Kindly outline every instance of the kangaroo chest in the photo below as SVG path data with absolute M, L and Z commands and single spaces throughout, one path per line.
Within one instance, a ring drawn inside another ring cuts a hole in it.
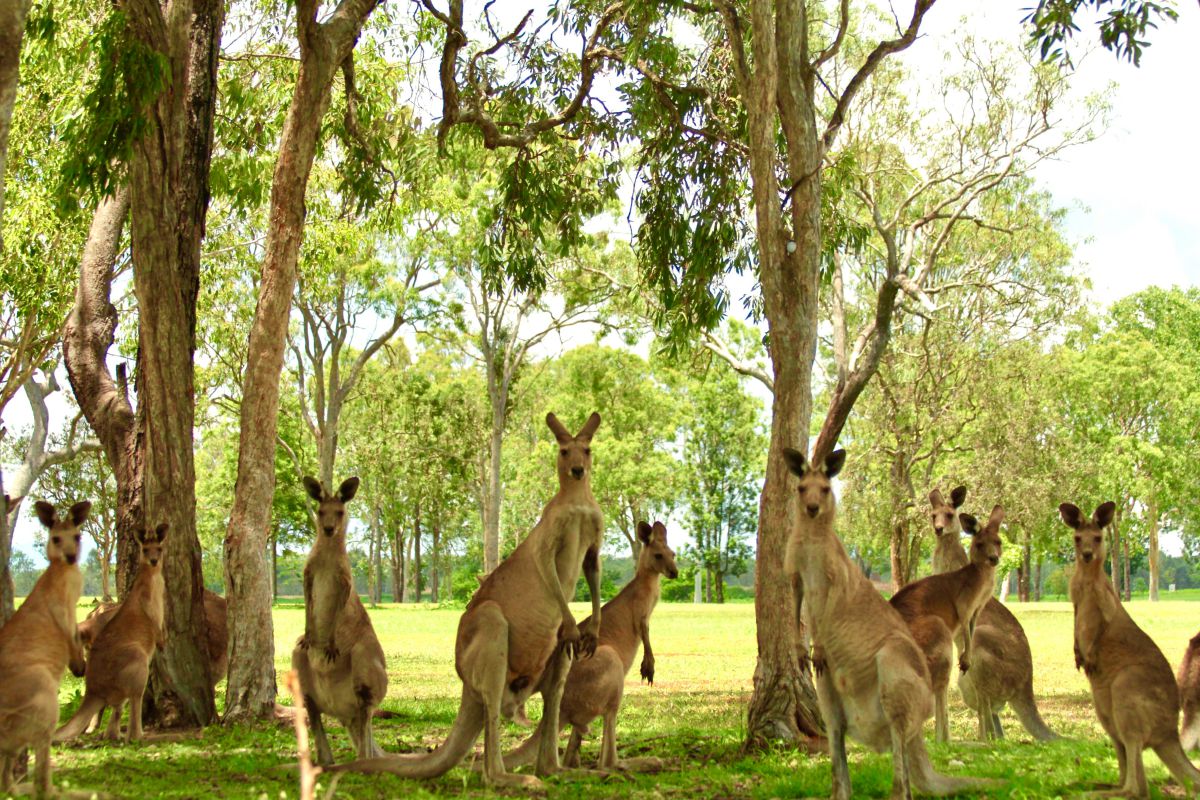
M 595 505 L 586 503 L 578 503 L 564 508 L 560 513 L 560 544 L 555 560 L 555 564 L 560 584 L 570 598 L 573 593 L 581 571 L 583 558 L 589 549 L 599 550 L 601 531 L 601 513 Z
M 316 619 L 325 620 L 337 615 L 343 604 L 343 588 L 346 583 L 349 571 L 348 566 L 334 554 L 314 553 L 304 569 L 310 578 L 311 586 L 311 597 L 307 598 L 307 602 L 311 603 Z

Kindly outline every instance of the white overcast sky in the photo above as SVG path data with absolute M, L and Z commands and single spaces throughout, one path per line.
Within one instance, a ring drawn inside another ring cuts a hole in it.
M 1042 187 L 1050 191 L 1059 205 L 1070 209 L 1066 233 L 1076 246 L 1077 263 L 1093 284 L 1092 301 L 1099 306 L 1148 286 L 1194 285 L 1200 281 L 1200 228 L 1196 196 L 1200 188 L 1200 154 L 1196 145 L 1200 114 L 1195 81 L 1200 75 L 1200 7 L 1191 0 L 1180 1 L 1180 20 L 1151 33 L 1151 44 L 1137 68 L 1100 49 L 1079 60 L 1075 85 L 1087 93 L 1113 84 L 1111 123 L 1096 142 L 1070 150 L 1060 160 L 1040 166 L 1037 176 Z M 1024 35 L 1020 21 L 1032 0 L 942 0 L 928 13 L 922 39 L 900 57 L 914 66 L 937 67 L 940 52 L 966 29 L 977 37 L 1016 40 Z M 5 419 L 13 429 L 29 423 L 22 395 L 11 403 Z M 33 523 L 24 518 L 18 526 L 15 545 L 32 553 Z M 528 0 L 499 0 L 500 16 L 519 15 L 530 6 Z M 1096 41 L 1095 31 L 1085 28 L 1079 35 L 1076 52 Z M 896 2 L 897 13 L 903 18 L 908 2 Z

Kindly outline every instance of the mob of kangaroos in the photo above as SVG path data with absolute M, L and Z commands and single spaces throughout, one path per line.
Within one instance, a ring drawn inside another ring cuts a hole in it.
M 989 597 L 978 616 L 973 637 L 973 653 L 971 669 L 960 674 L 958 684 L 966 705 L 978 714 L 980 739 L 1003 738 L 999 712 L 1009 703 L 1027 731 L 1039 741 L 1061 738 L 1049 729 L 1039 713 L 1034 695 L 1032 653 L 1024 630 L 1014 615 L 994 597 Z M 967 490 L 964 485 L 953 489 L 948 503 L 937 488 L 930 493 L 931 520 L 936 536 L 933 564 L 934 573 L 945 573 L 967 566 L 969 559 L 960 539 L 962 531 L 958 510 L 966 500 Z
M 538 777 L 506 773 L 501 749 L 499 720 L 502 715 L 508 719 L 534 690 L 542 694 L 544 709 L 538 728 L 537 775 L 550 775 L 561 769 L 557 744 L 561 697 L 572 657 L 593 655 L 601 625 L 600 584 L 600 553 L 603 531 L 601 510 L 591 491 L 591 442 L 601 420 L 594 412 L 575 436 L 551 413 L 545 419 L 558 444 L 557 468 L 559 488 L 528 537 L 483 581 L 460 619 L 455 649 L 456 669 L 464 684 L 459 712 L 445 742 L 431 753 L 395 755 L 361 760 L 334 768 L 363 772 L 389 772 L 408 777 L 433 777 L 443 774 L 463 760 L 482 731 L 484 735 L 483 777 L 487 784 L 533 788 L 542 786 Z M 590 589 L 593 611 L 582 632 L 567 605 L 582 571 Z
M 934 771 L 926 750 L 921 729 L 934 710 L 931 683 L 926 660 L 902 617 L 880 594 L 846 552 L 834 529 L 835 506 L 831 481 L 844 466 L 845 450 L 833 451 L 822 464 L 810 465 L 803 453 L 789 448 L 783 453 L 789 468 L 799 479 L 799 510 L 787 550 L 785 571 L 792 577 L 797 613 L 812 636 L 817 695 L 827 729 L 832 761 L 832 796 L 837 800 L 848 800 L 852 795 L 845 741 L 846 733 L 880 752 L 891 750 L 893 765 L 892 797 L 910 798 L 913 788 L 926 793 L 941 794 L 983 788 L 993 784 L 981 779 L 947 777 Z

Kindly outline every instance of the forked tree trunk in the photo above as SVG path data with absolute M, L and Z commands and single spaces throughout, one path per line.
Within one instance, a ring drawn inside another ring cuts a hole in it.
M 489 440 L 488 471 L 485 484 L 483 517 L 484 527 L 484 573 L 488 574 L 498 566 L 500 559 L 500 515 L 502 500 L 500 475 L 504 430 L 506 423 L 507 391 L 497 387 L 493 389 L 489 387 L 492 394 L 492 426 Z
M 108 367 L 107 358 L 118 322 L 116 309 L 110 300 L 115 264 L 121 250 L 123 232 L 131 201 L 129 189 L 121 188 L 112 196 L 101 200 L 94 215 L 81 259 L 75 303 L 64 328 L 63 349 L 65 364 L 76 401 L 92 429 L 100 440 L 117 485 L 116 522 L 116 580 L 118 595 L 123 597 L 132 584 L 138 560 L 138 547 L 134 533 L 145 527 L 142 492 L 144 455 L 141 407 L 135 412 L 130 400 L 124 364 L 119 364 L 115 381 Z
M 272 182 L 270 216 L 257 305 L 249 337 L 240 416 L 239 461 L 233 502 L 224 547 L 229 626 L 229 669 L 225 719 L 230 722 L 271 718 L 276 694 L 270 587 L 264 558 L 275 485 L 275 461 L 280 377 L 299 254 L 304 235 L 305 193 L 337 70 L 350 54 L 364 22 L 379 0 L 343 0 L 325 23 L 315 21 L 319 4 L 313 0 L 298 0 L 297 5 L 297 33 L 300 44 L 300 64 Z

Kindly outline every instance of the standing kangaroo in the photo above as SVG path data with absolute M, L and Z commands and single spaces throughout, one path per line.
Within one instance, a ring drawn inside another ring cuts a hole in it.
M 785 572 L 791 577 L 796 607 L 814 641 L 813 665 L 817 674 L 816 689 L 831 748 L 832 795 L 835 800 L 847 800 L 852 794 L 845 744 L 846 733 L 880 752 L 890 750 L 893 758 L 892 798 L 911 798 L 913 788 L 929 794 L 943 794 L 991 785 L 983 780 L 945 777 L 934 771 L 923 742 L 922 727 L 933 711 L 929 672 L 924 657 L 902 617 L 879 593 L 851 560 L 834 530 L 835 503 L 830 482 L 844 464 L 845 450 L 834 451 L 821 466 L 810 466 L 802 452 L 788 448 L 783 453 L 789 468 L 799 479 L 799 505 L 796 523 L 787 547 Z
M 558 443 L 557 469 L 559 488 L 528 537 L 482 582 L 460 619 L 455 648 L 456 671 L 463 683 L 459 712 L 445 742 L 431 753 L 396 755 L 354 762 L 333 769 L 366 772 L 389 772 L 414 779 L 440 776 L 464 760 L 482 730 L 484 737 L 483 778 L 487 784 L 534 788 L 542 786 L 538 777 L 506 773 L 501 749 L 499 720 L 502 713 L 508 719 L 535 689 L 543 695 L 544 711 L 538 729 L 537 773 L 544 776 L 560 769 L 557 742 L 561 698 L 572 656 L 590 656 L 595 650 L 601 623 L 600 588 L 600 550 L 603 530 L 602 515 L 590 488 L 592 461 L 590 442 L 601 420 L 594 412 L 574 437 L 551 413 L 545 418 Z M 591 592 L 593 613 L 581 632 L 567 604 L 574 591 L 582 568 Z
M 1036 739 L 1045 741 L 1060 738 L 1044 722 L 1037 707 L 1033 689 L 1033 669 L 1030 645 L 1022 626 L 1013 614 L 995 598 L 989 598 L 978 616 L 972 645 L 974 652 L 971 669 L 959 675 L 958 685 L 966 705 L 978 713 L 980 738 L 1004 738 L 999 713 L 1006 703 L 1011 705 L 1026 730 Z M 970 562 L 960 539 L 962 529 L 957 511 L 966 499 L 967 489 L 961 485 L 952 491 L 949 503 L 945 502 L 939 490 L 935 489 L 930 493 L 931 519 L 937 538 L 933 559 L 934 573 L 956 571 Z
M 34 505 L 39 520 L 47 529 L 46 551 L 49 564 L 22 605 L 0 631 L 0 730 L 0 794 L 7 794 L 12 789 L 14 761 L 24 747 L 34 748 L 36 759 L 34 794 L 40 798 L 51 792 L 50 746 L 59 715 L 58 692 L 67 665 L 76 676 L 84 675 L 84 658 L 76 627 L 76 608 L 82 587 L 82 577 L 77 564 L 81 539 L 80 528 L 87 519 L 91 504 L 83 501 L 72 506 L 65 518 L 58 517 L 53 506 L 43 501 Z
M 1101 503 L 1090 519 L 1074 504 L 1064 503 L 1059 508 L 1063 522 L 1074 530 L 1075 570 L 1070 582 L 1070 594 L 1074 609 L 1074 643 L 1076 667 L 1083 668 L 1091 686 L 1095 709 L 1101 724 L 1114 743 L 1119 763 L 1120 785 L 1106 796 L 1150 797 L 1143 761 L 1143 749 L 1152 748 L 1179 783 L 1200 791 L 1200 773 L 1188 759 L 1178 737 L 1179 697 L 1174 675 L 1160 649 L 1127 614 L 1104 570 L 1105 546 L 1103 529 L 1113 520 L 1114 502 Z
M 317 502 L 317 537 L 304 569 L 305 631 L 292 652 L 292 666 L 299 674 L 305 705 L 317 744 L 319 764 L 330 765 L 334 762 L 321 714 L 331 714 L 346 727 L 359 758 L 383 755 L 373 736 L 372 713 L 386 695 L 388 682 L 384 653 L 354 586 L 346 545 L 347 516 L 345 508 L 358 491 L 359 479 L 355 476 L 344 481 L 336 493 L 330 493 L 316 478 L 305 476 L 302 481 L 310 497 Z
M 592 720 L 603 717 L 603 737 L 598 766 L 602 771 L 619 768 L 616 747 L 616 717 L 622 702 L 625 677 L 632 666 L 640 643 L 644 652 L 639 672 L 642 678 L 653 684 L 655 663 L 649 637 L 649 619 L 660 597 L 660 578 L 663 574 L 672 579 L 678 575 L 674 552 L 668 545 L 666 528 L 662 522 L 640 522 L 637 535 L 642 545 L 634 577 L 614 598 L 603 606 L 597 648 L 592 658 L 576 662 L 571 666 L 561 700 L 560 728 L 570 724 L 573 728 L 564 759 L 565 767 L 579 767 L 579 748 Z M 541 734 L 539 729 L 505 759 L 506 769 L 530 763 L 540 746 Z M 641 766 L 654 767 L 654 763 L 640 760 Z
M 1200 743 L 1200 632 L 1191 638 L 1177 674 L 1177 680 L 1182 710 L 1181 741 L 1185 751 L 1194 750 Z
M 118 611 L 98 635 L 91 646 L 86 670 L 84 699 L 76 713 L 55 735 L 56 742 L 76 738 L 107 708 L 113 709 L 104 737 L 113 740 L 120 738 L 120 722 L 122 706 L 127 699 L 130 706 L 130 720 L 125 737 L 125 742 L 142 738 L 142 701 L 149 674 L 149 665 L 156 649 L 161 650 L 165 645 L 164 611 L 165 589 L 162 568 L 165 540 L 169 526 L 164 521 L 151 534 L 139 529 L 136 536 L 140 545 L 138 570 L 131 588 Z
M 949 741 L 947 698 L 949 675 L 948 644 L 944 633 L 948 632 L 958 645 L 960 670 L 966 673 L 972 666 L 972 646 L 978 614 L 992 595 L 995 569 L 1001 553 L 1000 525 L 1004 517 L 1004 510 L 998 504 L 992 511 L 987 524 L 980 529 L 974 517 L 967 514 L 959 515 L 960 524 L 973 535 L 969 562 L 957 570 L 930 576 L 905 586 L 889 600 L 913 630 L 915 638 L 922 644 L 931 672 L 932 685 L 935 693 L 935 730 L 938 741 Z M 935 636 L 922 636 L 923 631 L 932 628 L 940 633 Z

